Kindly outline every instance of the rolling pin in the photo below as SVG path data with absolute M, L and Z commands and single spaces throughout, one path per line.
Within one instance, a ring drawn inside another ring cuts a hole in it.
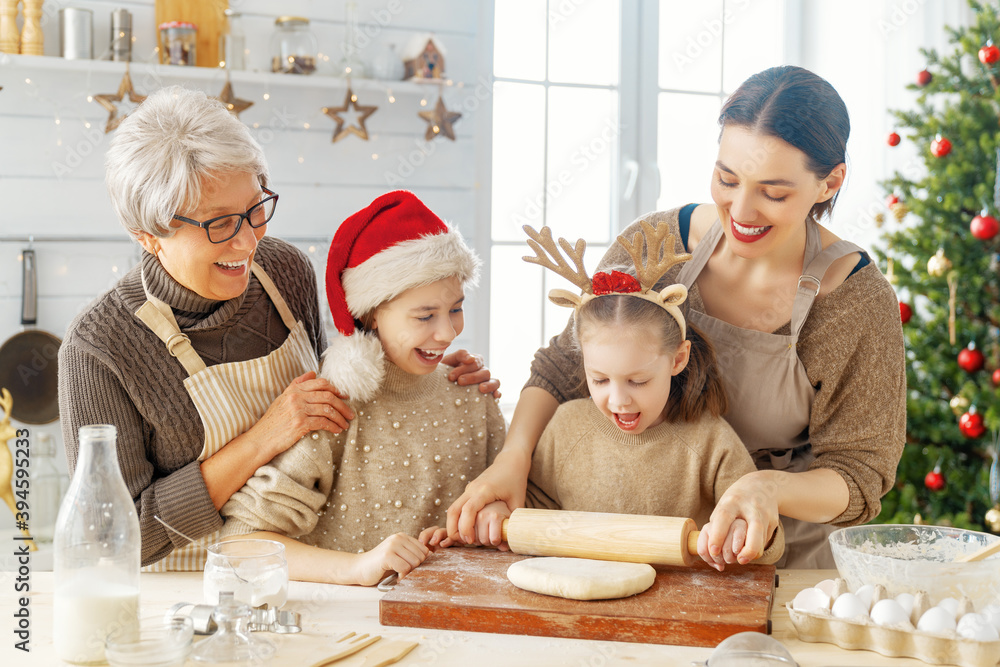
M 523 555 L 573 557 L 657 565 L 691 566 L 695 560 L 699 533 L 693 520 L 688 518 L 518 508 L 502 523 L 502 537 L 508 544 L 512 552 Z

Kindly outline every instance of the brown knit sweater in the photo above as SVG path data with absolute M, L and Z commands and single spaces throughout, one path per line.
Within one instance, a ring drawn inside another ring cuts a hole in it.
M 880 498 L 891 488 L 905 439 L 906 387 L 903 338 L 895 292 L 873 263 L 862 268 L 829 293 L 817 299 L 800 334 L 797 350 L 812 385 L 817 388 L 809 422 L 809 441 L 816 459 L 810 468 L 829 468 L 841 474 L 848 486 L 851 495 L 847 509 L 830 523 L 847 526 L 871 521 L 880 511 Z M 528 385 L 545 389 L 562 403 L 582 396 L 582 361 L 569 327 L 536 352 Z M 684 252 L 678 227 L 678 209 L 642 216 L 653 225 L 666 221 L 676 236 L 676 252 Z M 614 243 L 602 260 L 601 267 L 627 264 L 632 260 L 621 246 Z M 704 307 L 696 282 L 689 294 L 690 307 L 703 313 Z M 657 288 L 674 283 L 682 265 L 677 265 L 662 278 Z M 637 220 L 622 233 L 628 238 L 641 230 Z M 785 323 L 775 334 L 790 334 L 790 324 Z
M 59 354 L 59 405 L 70 473 L 77 461 L 79 426 L 90 424 L 114 424 L 117 428 L 117 456 L 127 486 L 136 503 L 142 538 L 142 564 L 154 563 L 185 542 L 153 520 L 154 514 L 194 539 L 221 528 L 222 520 L 207 492 L 197 459 L 204 445 L 204 427 L 182 383 L 187 374 L 161 341 L 133 314 L 145 301 L 138 265 L 127 273 L 111 290 L 92 303 L 70 324 Z M 257 279 L 252 276 L 245 294 L 225 302 L 206 300 L 173 280 L 152 254 L 144 253 L 140 264 L 152 293 L 171 306 L 179 325 L 207 365 L 251 359 L 268 354 L 284 342 L 289 332 Z M 296 319 L 302 321 L 318 356 L 327 345 L 320 318 L 315 274 L 307 257 L 292 245 L 264 236 L 254 257 L 276 284 Z
M 336 436 L 322 430 L 308 435 L 260 469 L 220 510 L 225 518 L 224 536 L 267 530 L 295 537 L 309 545 L 349 552 L 369 551 L 390 535 L 399 531 L 416 537 L 424 527 L 445 525 L 447 507 L 462 493 L 466 485 L 492 463 L 503 443 L 506 426 L 495 399 L 479 394 L 478 385 L 462 387 L 447 380 L 447 368 L 441 367 L 429 375 L 412 375 L 386 361 L 386 376 L 376 397 L 362 405 L 352 405 L 357 415 L 347 430 Z
M 571 401 L 560 405 L 541 437 L 532 458 L 526 503 L 528 507 L 581 511 L 683 517 L 692 518 L 700 529 L 707 523 L 718 499 L 739 478 L 755 469 L 751 457 L 734 431 L 723 419 L 705 415 L 697 422 L 664 422 L 637 435 L 624 432 L 608 420 L 589 398 Z M 780 522 L 774 538 L 757 563 L 768 564 L 777 562 L 785 546 Z

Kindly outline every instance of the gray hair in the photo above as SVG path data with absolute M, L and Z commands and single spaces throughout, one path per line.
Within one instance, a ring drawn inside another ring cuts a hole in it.
M 159 237 L 171 236 L 170 220 L 178 211 L 199 206 L 204 181 L 228 172 L 242 172 L 254 174 L 263 186 L 268 185 L 268 168 L 263 151 L 246 126 L 229 112 L 219 100 L 210 98 L 203 92 L 171 85 L 151 95 L 122 122 L 111 141 L 106 158 L 106 181 L 112 204 L 121 223 L 133 235 L 146 232 Z

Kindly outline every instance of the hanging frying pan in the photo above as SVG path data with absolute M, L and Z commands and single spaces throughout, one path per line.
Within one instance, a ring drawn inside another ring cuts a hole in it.
M 37 288 L 35 258 L 34 250 L 26 249 L 22 251 L 23 265 L 22 307 L 21 322 L 25 329 L 11 337 L 0 347 L 0 387 L 8 389 L 14 397 L 11 415 L 14 419 L 29 424 L 46 424 L 58 420 L 57 379 L 58 353 L 61 340 L 52 334 L 35 328 L 37 320 Z

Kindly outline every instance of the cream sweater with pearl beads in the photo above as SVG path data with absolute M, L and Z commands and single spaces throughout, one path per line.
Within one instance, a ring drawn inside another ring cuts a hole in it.
M 315 546 L 349 552 L 368 551 L 397 531 L 416 537 L 423 528 L 445 525 L 447 507 L 463 492 L 466 485 L 490 465 L 503 445 L 506 425 L 495 399 L 478 391 L 478 385 L 462 387 L 448 380 L 443 366 L 428 375 L 410 375 L 387 360 L 385 380 L 375 398 L 365 403 L 352 406 L 356 414 L 348 429 L 337 436 L 324 431 L 312 432 L 260 469 L 223 507 L 221 513 L 226 521 L 222 535 L 237 535 L 263 530 L 281 533 Z

